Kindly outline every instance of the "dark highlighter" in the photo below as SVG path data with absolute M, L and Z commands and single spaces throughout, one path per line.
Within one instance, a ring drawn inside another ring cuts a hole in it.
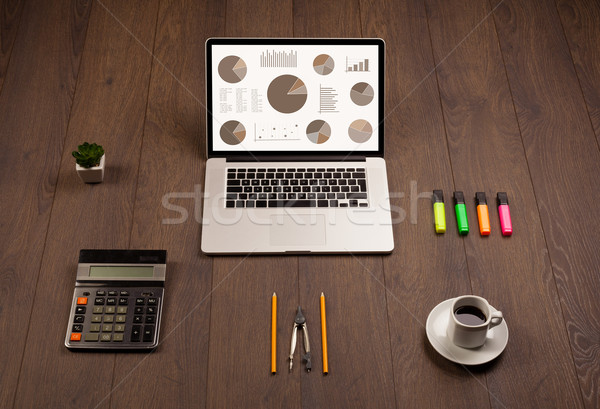
M 459 307 L 454 311 L 454 315 L 459 322 L 465 325 L 472 326 L 477 326 L 483 324 L 487 321 L 487 318 L 483 312 L 478 308 L 474 306 L 467 306 L 469 305 Z

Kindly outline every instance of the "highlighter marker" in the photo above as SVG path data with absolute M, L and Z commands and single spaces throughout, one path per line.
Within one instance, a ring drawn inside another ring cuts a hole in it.
M 443 199 L 443 190 L 433 190 L 433 199 L 434 203 L 433 205 L 434 211 L 435 227 L 436 233 L 444 233 L 446 230 L 445 209 Z
M 486 198 L 485 192 L 476 192 L 476 196 L 475 196 L 477 208 L 478 219 L 479 223 L 480 233 L 483 237 L 489 235 L 491 230 L 490 226 L 489 213 Z
M 512 235 L 512 224 L 508 202 L 507 193 L 505 192 L 497 192 L 498 211 L 499 215 L 502 234 L 505 236 L 509 236 Z
M 464 195 L 462 191 L 458 191 L 454 193 L 453 199 L 454 197 L 455 210 L 457 222 L 458 231 L 460 235 L 468 235 L 469 230 L 466 207 L 464 199 Z

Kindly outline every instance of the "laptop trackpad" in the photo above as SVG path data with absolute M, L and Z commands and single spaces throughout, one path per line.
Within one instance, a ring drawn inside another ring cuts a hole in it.
M 270 238 L 270 244 L 276 246 L 282 246 L 323 245 L 326 243 L 325 216 L 321 215 L 309 214 L 311 215 L 275 215 L 271 216 Z

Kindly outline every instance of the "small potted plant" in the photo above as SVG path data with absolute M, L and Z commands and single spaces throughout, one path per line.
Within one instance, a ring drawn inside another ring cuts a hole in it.
M 102 146 L 95 143 L 90 144 L 87 142 L 82 143 L 84 144 L 78 146 L 78 151 L 73 151 L 72 154 L 76 161 L 76 169 L 79 176 L 84 183 L 99 183 L 103 181 L 105 160 L 104 150 Z

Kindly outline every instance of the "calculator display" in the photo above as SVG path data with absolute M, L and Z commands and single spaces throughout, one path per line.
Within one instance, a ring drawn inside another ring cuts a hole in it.
M 89 276 L 92 277 L 115 278 L 151 278 L 154 274 L 154 266 L 90 266 L 89 271 Z

